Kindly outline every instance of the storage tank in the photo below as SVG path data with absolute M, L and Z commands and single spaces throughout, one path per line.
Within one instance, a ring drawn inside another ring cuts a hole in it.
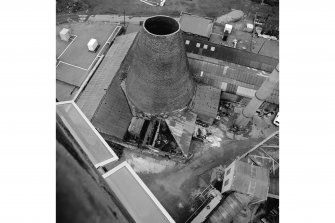
M 192 77 L 189 72 L 188 63 L 184 43 L 182 36 L 179 22 L 170 17 L 160 15 L 148 18 L 143 24 L 142 28 L 138 35 L 138 39 L 134 49 L 134 55 L 126 81 L 126 90 L 128 99 L 133 106 L 140 111 L 152 115 L 167 113 L 187 107 L 193 96 L 194 90 L 194 83 Z
M 213 211 L 209 218 L 209 222 L 214 223 L 230 223 L 235 216 L 240 213 L 242 209 L 246 207 L 251 200 L 252 197 L 251 197 L 247 195 L 235 192 L 234 192 L 227 197 L 217 209 Z

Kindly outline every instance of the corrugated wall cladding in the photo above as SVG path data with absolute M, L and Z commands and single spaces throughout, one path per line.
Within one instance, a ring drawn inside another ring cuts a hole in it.
M 226 92 L 234 94 L 236 94 L 237 89 L 237 85 L 231 84 L 228 83 L 227 87 Z
M 254 90 L 258 90 L 259 88 L 265 80 L 268 74 L 255 69 L 251 69 L 241 66 L 236 65 L 224 61 L 220 61 L 210 58 L 208 62 L 207 59 L 209 58 L 193 54 L 188 54 L 188 58 L 190 70 L 194 77 L 198 82 L 206 84 L 220 89 L 229 93 L 236 94 L 238 86 Z M 266 101 L 270 103 L 279 104 L 279 83 L 274 90 L 272 94 Z M 225 89 L 221 88 L 226 85 Z M 201 71 L 203 72 L 201 75 Z
M 212 62 L 204 61 L 208 59 L 197 55 L 192 54 L 188 54 L 188 58 L 190 70 L 192 74 L 198 76 L 201 72 L 208 73 L 212 76 L 216 76 L 218 78 L 226 78 L 226 81 L 230 79 L 230 83 L 238 83 L 235 81 L 246 84 L 253 85 L 260 87 L 266 77 L 267 73 L 262 72 L 257 70 L 249 69 L 245 67 L 233 65 L 234 64 L 226 62 L 220 63 L 216 62 L 216 63 Z
M 184 41 L 189 39 L 190 43 L 185 46 L 188 53 L 200 54 L 209 57 L 237 64 L 248 67 L 266 71 L 271 73 L 272 71 L 278 63 L 279 61 L 278 59 L 269 57 L 263 55 L 257 54 L 250 52 L 213 43 L 203 39 L 184 33 L 183 38 L 184 36 Z M 207 50 L 203 49 L 204 44 L 208 45 Z M 211 47 L 215 47 L 215 51 L 210 51 Z M 196 47 L 196 43 L 200 43 L 200 47 Z

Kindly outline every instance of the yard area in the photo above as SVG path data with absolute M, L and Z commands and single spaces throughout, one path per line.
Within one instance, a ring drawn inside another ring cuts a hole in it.
M 185 164 L 178 163 L 172 160 L 158 159 L 147 156 L 135 151 L 125 149 L 121 158 L 118 162 L 126 161 L 130 164 L 156 197 L 177 223 L 183 223 L 194 211 L 194 197 L 201 191 L 209 185 L 212 169 L 220 165 L 224 165 L 228 166 L 234 159 L 248 151 L 254 146 L 279 128 L 271 123 L 272 118 L 262 118 L 255 115 L 253 121 L 249 126 L 249 133 L 242 135 L 235 135 L 228 130 L 228 127 L 242 107 L 236 107 L 234 116 L 223 118 L 220 122 L 213 126 L 209 127 L 212 134 L 205 143 L 195 140 L 192 141 L 190 150 L 195 154 L 190 161 Z
M 247 12 L 254 13 L 257 11 L 263 10 L 263 8 L 267 11 L 272 10 L 270 6 L 266 5 L 261 6 L 259 3 L 256 3 L 249 0 L 166 0 L 164 7 L 156 7 L 148 5 L 138 0 L 102 0 L 98 1 L 94 0 L 82 0 L 85 4 L 89 5 L 89 14 L 123 14 L 123 11 L 125 11 L 126 15 L 143 16 L 161 14 L 173 16 L 179 16 L 181 11 L 187 12 L 201 16 L 216 17 L 231 11 L 231 9 L 238 9 Z

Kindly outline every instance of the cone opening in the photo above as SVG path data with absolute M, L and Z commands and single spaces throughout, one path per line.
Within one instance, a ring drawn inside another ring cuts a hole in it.
M 144 22 L 144 28 L 150 33 L 156 35 L 168 35 L 174 33 L 179 30 L 180 27 L 178 22 L 174 19 L 170 17 L 162 16 L 157 16 L 149 18 Z

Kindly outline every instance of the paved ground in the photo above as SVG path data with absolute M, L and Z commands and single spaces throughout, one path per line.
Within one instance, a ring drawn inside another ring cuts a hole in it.
M 173 161 L 162 160 L 158 160 L 125 150 L 121 161 L 127 160 L 145 183 L 174 219 L 178 222 L 184 222 L 191 215 L 194 210 L 192 206 L 193 197 L 200 191 L 204 189 L 210 182 L 210 176 L 212 168 L 222 165 L 228 165 L 238 156 L 242 155 L 277 129 L 271 122 L 271 118 L 266 119 L 255 117 L 253 125 L 250 126 L 251 132 L 244 136 L 236 136 L 231 133 L 227 132 L 227 126 L 233 119 L 223 119 L 222 123 L 217 126 L 211 128 L 212 135 L 207 143 L 203 143 L 199 141 L 192 141 L 191 149 L 194 153 L 194 157 L 186 164 L 178 164 Z

